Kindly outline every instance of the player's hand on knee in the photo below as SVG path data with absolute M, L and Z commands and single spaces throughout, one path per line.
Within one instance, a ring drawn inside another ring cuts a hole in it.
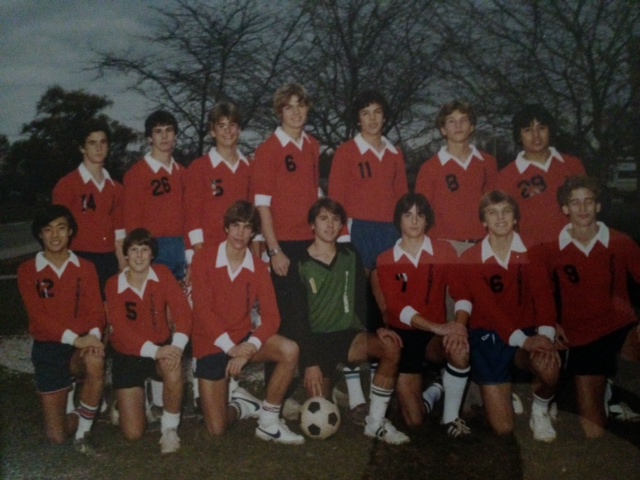
M 322 372 L 319 366 L 310 366 L 305 369 L 304 380 L 304 384 L 306 392 L 308 397 L 314 397 L 323 395 L 322 389 L 323 377 Z
M 456 322 L 451 321 L 441 324 L 436 324 L 433 329 L 433 333 L 443 337 L 451 335 L 457 335 L 465 337 L 468 335 L 467 328 L 463 325 Z
M 443 346 L 446 354 L 450 356 L 457 356 L 461 355 L 468 354 L 470 350 L 467 335 L 463 336 L 458 334 L 451 334 L 443 336 Z
M 173 370 L 179 368 L 181 365 L 182 350 L 176 346 L 170 345 L 166 345 L 159 348 L 156 355 L 156 360 L 159 360 L 163 364 L 165 368 L 169 370 Z
M 235 378 L 239 376 L 244 366 L 248 361 L 248 357 L 239 356 L 230 359 L 227 364 L 226 371 L 226 377 L 231 377 Z
M 79 349 L 85 349 L 89 347 L 100 348 L 98 349 L 103 349 L 104 347 L 100 339 L 91 333 L 90 333 L 85 335 L 77 337 L 74 342 L 73 346 Z
M 230 349 L 227 353 L 230 357 L 234 358 L 240 356 L 247 357 L 245 358 L 250 359 L 257 351 L 257 347 L 253 343 L 247 342 L 241 342 Z
M 529 352 L 542 352 L 555 353 L 556 349 L 555 344 L 546 336 L 537 334 L 532 336 L 527 337 L 527 338 L 522 346 L 523 349 Z

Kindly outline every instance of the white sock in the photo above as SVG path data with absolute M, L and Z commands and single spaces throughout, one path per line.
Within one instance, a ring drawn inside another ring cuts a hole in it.
M 164 407 L 163 400 L 163 383 L 160 381 L 151 379 L 151 403 L 156 406 L 160 407 Z
M 262 407 L 259 413 L 258 423 L 263 426 L 267 426 L 272 425 L 279 422 L 280 411 L 281 409 L 281 405 L 276 405 L 270 404 L 265 399 L 262 403 Z
M 394 389 L 385 389 L 372 384 L 370 402 L 369 415 L 367 419 L 372 421 L 379 425 L 381 424 L 385 417 L 387 409 L 393 390 Z
M 441 386 L 437 386 L 433 384 L 423 391 L 422 396 L 423 400 L 429 405 L 429 411 L 433 410 L 434 405 L 439 401 L 441 397 L 443 392 Z
M 442 423 L 446 424 L 455 420 L 459 417 L 459 413 L 467 381 L 469 376 L 470 368 L 462 369 L 458 369 L 447 363 L 443 376 L 443 384 L 445 396 Z
M 88 406 L 81 401 L 80 404 L 76 412 L 79 418 L 78 425 L 75 436 L 76 439 L 80 439 L 84 437 L 86 433 L 90 430 L 97 412 L 98 405 L 92 407 Z
M 366 403 L 361 383 L 360 371 L 359 367 L 352 368 L 345 366 L 343 370 L 349 398 L 349 408 L 352 409 L 359 405 Z
M 75 410 L 74 396 L 76 385 L 74 381 L 71 386 L 71 388 L 68 393 L 67 400 L 66 413 L 68 414 L 74 412 Z
M 553 396 L 548 399 L 543 399 L 533 393 L 532 411 L 532 415 L 534 413 L 543 413 L 548 412 L 550 402 L 553 398 Z
M 161 432 L 163 433 L 167 430 L 172 428 L 177 429 L 180 423 L 180 412 L 176 413 L 171 413 L 165 410 L 163 410 L 161 418 Z
M 371 390 L 373 387 L 373 381 L 376 371 L 377 373 L 378 364 L 376 361 L 375 363 L 371 363 L 369 364 L 370 372 L 370 393 L 371 395 Z

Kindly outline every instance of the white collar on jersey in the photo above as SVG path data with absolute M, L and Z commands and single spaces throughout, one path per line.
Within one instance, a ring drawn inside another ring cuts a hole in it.
M 102 191 L 107 180 L 113 184 L 113 182 L 108 171 L 102 167 L 103 181 L 99 183 L 89 171 L 83 162 L 77 167 L 84 184 L 86 184 L 91 181 L 97 187 L 99 191 Z
M 169 166 L 167 166 L 163 163 L 157 160 L 149 153 L 144 156 L 144 159 L 155 174 L 161 169 L 165 169 L 170 175 L 173 171 L 173 168 L 179 169 L 178 163 L 172 158 L 170 162 Z
M 139 290 L 134 287 L 130 285 L 126 277 L 126 272 L 130 269 L 127 266 L 118 276 L 118 294 L 123 293 L 127 289 L 131 289 L 135 293 L 142 299 L 144 298 L 144 294 L 146 287 L 148 281 L 152 281 L 159 282 L 159 279 L 156 273 L 150 265 L 147 277 L 143 283 L 142 288 Z
M 529 166 L 533 166 L 542 169 L 547 173 L 552 163 L 552 160 L 555 159 L 561 162 L 565 162 L 562 156 L 554 147 L 550 146 L 549 149 L 550 154 L 544 164 L 539 163 L 528 160 L 524 157 L 525 153 L 524 151 L 519 152 L 516 158 L 515 163 L 518 170 L 521 175 Z
M 283 147 L 287 146 L 289 143 L 293 143 L 300 150 L 304 149 L 303 148 L 304 141 L 308 139 L 307 133 L 303 131 L 299 140 L 296 140 L 291 137 L 279 126 L 274 133 L 280 142 Z
M 467 158 L 463 161 L 452 155 L 447 149 L 446 145 L 442 146 L 438 153 L 438 157 L 442 166 L 446 165 L 445 164 L 450 161 L 453 161 L 459 165 L 465 170 L 467 169 L 471 162 L 473 158 L 476 158 L 481 161 L 485 159 L 475 145 L 470 144 L 471 152 Z
M 48 266 L 54 271 L 59 278 L 61 278 L 68 264 L 71 263 L 78 267 L 80 266 L 80 262 L 78 257 L 70 250 L 68 259 L 64 262 L 60 268 L 58 268 L 50 262 L 44 255 L 44 250 L 37 253 L 35 259 L 35 263 L 36 271 L 39 272 Z
M 503 261 L 495 254 L 490 244 L 488 234 L 483 240 L 481 246 L 481 258 L 483 263 L 493 257 L 499 265 L 506 269 L 508 269 L 509 260 L 512 252 L 523 253 L 527 251 L 526 247 L 523 242 L 520 236 L 517 232 L 513 232 L 513 237 L 509 252 L 506 259 Z
M 362 155 L 369 151 L 375 154 L 380 161 L 384 155 L 387 150 L 394 154 L 398 153 L 397 149 L 386 137 L 382 136 L 381 139 L 385 146 L 382 151 L 378 151 L 363 138 L 361 133 L 359 133 L 353 138 L 359 150 Z
M 426 252 L 432 256 L 434 255 L 433 245 L 429 237 L 425 235 L 420 251 L 416 259 L 400 247 L 402 239 L 398 239 L 393 249 L 393 254 L 394 262 L 398 262 L 402 256 L 406 256 L 406 257 L 414 266 L 418 267 L 420 255 L 422 251 Z
M 228 258 L 226 252 L 226 245 L 227 241 L 225 240 L 219 245 L 215 264 L 216 268 L 226 267 L 228 273 L 231 280 L 232 281 L 239 275 L 243 268 L 245 268 L 254 273 L 255 268 L 254 266 L 253 257 L 249 248 L 247 248 L 245 253 L 245 257 L 240 267 L 234 272 L 231 271 L 231 266 Z
M 610 229 L 602 222 L 598 221 L 597 224 L 599 228 L 597 234 L 591 239 L 590 243 L 586 246 L 574 239 L 570 234 L 571 224 L 567 224 L 561 231 L 559 235 L 559 248 L 562 250 L 572 243 L 587 256 L 589 255 L 595 244 L 598 240 L 603 246 L 608 247 L 610 238 Z
M 223 157 L 220 154 L 217 150 L 216 147 L 212 147 L 208 154 L 211 164 L 215 169 L 221 164 L 223 163 L 235 174 L 241 161 L 248 166 L 249 162 L 240 150 L 236 149 L 236 153 L 239 161 L 232 165 Z

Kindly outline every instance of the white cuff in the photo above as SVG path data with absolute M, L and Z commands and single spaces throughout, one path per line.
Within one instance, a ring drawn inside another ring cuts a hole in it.
M 222 351 L 226 353 L 232 348 L 235 346 L 228 333 L 225 332 L 225 333 L 221 335 L 214 341 L 214 345 L 221 349 Z
M 247 341 L 247 342 L 253 344 L 257 349 L 258 350 L 261 348 L 262 344 L 261 340 L 256 337 L 252 335 L 252 337 L 251 335 Z
M 95 327 L 89 331 L 89 334 L 93 334 L 95 336 L 100 340 L 102 339 L 102 334 L 101 330 L 97 327 Z
M 183 333 L 176 332 L 173 336 L 171 345 L 179 348 L 183 351 L 189 339 L 189 337 Z
M 193 245 L 200 243 L 204 243 L 203 230 L 201 229 L 194 229 L 188 233 L 189 240 L 192 246 Z
M 528 337 L 522 330 L 518 329 L 513 332 L 509 338 L 509 345 L 515 347 L 519 347 L 521 348 Z
M 118 241 L 122 240 L 126 237 L 126 233 L 125 229 L 116 229 L 115 232 L 115 240 Z
M 155 359 L 158 351 L 159 350 L 159 346 L 158 346 L 153 343 L 149 341 L 145 341 L 145 342 L 141 348 L 140 352 L 140 356 L 143 357 Z
M 270 207 L 271 205 L 271 201 L 272 197 L 269 195 L 260 194 L 256 194 L 254 198 L 255 207 L 256 206 L 265 206 Z
M 459 300 L 455 302 L 454 309 L 454 313 L 457 313 L 459 311 L 463 311 L 471 315 L 473 309 L 473 305 L 470 301 L 466 300 Z
M 73 346 L 75 341 L 78 337 L 78 335 L 72 331 L 68 329 L 63 332 L 63 334 L 61 338 L 61 343 L 63 344 L 67 344 Z
M 318 197 L 319 199 L 324 197 L 324 193 L 320 187 L 318 187 Z
M 537 330 L 537 333 L 546 337 L 550 339 L 552 341 L 550 342 L 555 342 L 556 331 L 555 327 L 549 326 L 539 326 Z
M 265 240 L 264 235 L 262 233 L 258 233 L 253 239 L 253 241 L 255 241 L 264 242 Z
M 185 252 L 185 258 L 187 265 L 191 265 L 195 251 L 194 249 L 186 249 Z
M 349 234 L 345 234 L 338 237 L 336 241 L 338 242 L 336 243 L 346 243 L 351 242 L 351 238 Z
M 400 322 L 408 326 L 411 326 L 411 319 L 412 319 L 414 315 L 419 314 L 419 312 L 412 307 L 411 306 L 407 306 L 402 309 L 402 310 L 399 317 Z

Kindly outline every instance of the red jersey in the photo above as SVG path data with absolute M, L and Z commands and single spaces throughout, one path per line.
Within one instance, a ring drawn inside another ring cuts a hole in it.
M 333 159 L 329 181 L 329 196 L 343 205 L 349 217 L 360 220 L 380 222 L 392 222 L 396 203 L 408 191 L 405 164 L 402 152 L 395 148 L 386 138 L 382 137 L 385 147 L 382 152 L 378 152 L 374 149 L 358 134 L 355 138 L 341 145 L 336 151 Z
M 185 204 L 186 208 L 186 227 L 191 245 L 204 242 L 214 244 L 220 243 L 226 239 L 223 217 L 228 208 L 237 200 L 253 201 L 252 188 L 253 166 L 238 150 L 238 160 L 232 168 L 213 147 L 208 154 L 195 160 L 187 169 L 186 176 Z
M 598 222 L 600 229 L 590 245 L 586 247 L 574 241 L 568 232 L 570 224 L 564 228 L 556 242 L 545 246 L 545 260 L 549 271 L 557 280 L 560 296 L 560 321 L 571 347 L 590 343 L 624 326 L 638 321 L 630 300 L 627 285 L 628 274 L 632 275 L 636 282 L 640 282 L 640 247 L 628 236 L 620 232 L 608 228 L 605 224 Z
M 232 273 L 226 253 L 226 241 L 218 245 L 207 245 L 195 253 L 192 265 L 193 298 L 195 313 L 195 319 L 192 339 L 194 356 L 198 358 L 228 350 L 250 335 L 249 341 L 258 348 L 273 335 L 277 333 L 280 323 L 280 318 L 273 286 L 267 266 L 247 249 L 244 261 L 240 268 Z M 250 316 L 251 310 L 259 303 L 261 325 L 254 329 Z
M 91 333 L 100 338 L 105 324 L 104 310 L 97 275 L 93 263 L 79 258 L 71 252 L 68 260 L 59 270 L 45 258 L 43 252 L 39 252 L 36 257 L 25 262 L 18 268 L 18 286 L 29 317 L 29 332 L 35 340 L 43 342 L 58 342 L 72 345 L 77 336 L 82 336 Z
M 443 323 L 447 322 L 446 316 L 445 297 L 452 265 L 456 263 L 456 253 L 448 243 L 440 241 L 432 241 L 426 236 L 418 259 L 414 259 L 401 249 L 399 245 L 400 241 L 391 249 L 381 254 L 377 260 L 377 270 L 381 289 L 386 303 L 388 316 L 388 324 L 392 327 L 400 329 L 414 329 L 410 323 L 412 317 L 417 313 L 431 322 L 438 323 Z
M 319 145 L 316 139 L 304 132 L 299 144 L 292 139 L 279 127 L 255 152 L 255 206 L 270 206 L 272 213 L 276 238 L 280 241 L 312 240 L 313 233 L 306 221 L 309 209 L 318 198 L 319 192 Z
M 556 195 L 558 189 L 568 177 L 586 174 L 581 161 L 577 158 L 559 153 L 551 146 L 551 155 L 544 165 L 524 159 L 524 152 L 520 152 L 516 160 L 499 172 L 496 184 L 496 188 L 513 196 L 519 204 L 521 216 L 519 223 L 519 231 L 525 241 L 530 244 L 556 241 L 558 232 L 563 228 L 567 221 L 558 204 Z
M 494 157 L 471 146 L 472 153 L 465 163 L 450 155 L 445 146 L 421 167 L 417 177 L 415 191 L 426 196 L 434 210 L 435 222 L 429 233 L 432 238 L 461 241 L 470 240 L 478 240 L 484 237 L 485 231 L 478 219 L 478 209 L 482 195 L 493 190 L 495 185 L 497 174 L 497 162 Z
M 115 350 L 121 354 L 154 358 L 158 348 L 169 341 L 174 345 L 184 349 L 192 329 L 192 312 L 182 290 L 170 271 L 164 265 L 153 265 L 149 270 L 147 279 L 140 292 L 127 282 L 127 269 L 109 279 L 105 289 L 108 321 L 112 328 L 110 341 Z M 168 309 L 171 314 L 171 323 L 168 317 Z
M 84 164 L 80 164 L 78 168 L 59 180 L 52 193 L 52 203 L 66 206 L 72 213 L 78 225 L 78 230 L 73 240 L 73 247 L 75 251 L 98 253 L 110 253 L 115 251 L 115 241 L 123 239 L 125 235 L 122 205 L 123 186 L 112 180 L 106 170 L 102 170 L 104 177 L 102 184 L 97 183 Z
M 155 237 L 179 237 L 184 236 L 184 181 L 185 169 L 172 159 L 169 169 L 148 154 L 129 169 L 124 178 L 124 222 L 127 233 L 138 227 L 147 228 Z
M 456 311 L 462 302 L 472 305 L 469 327 L 475 329 L 483 329 L 496 332 L 507 345 L 511 337 L 516 331 L 531 327 L 545 327 L 547 332 L 556 326 L 556 313 L 551 282 L 538 255 L 527 250 L 519 235 L 515 232 L 507 264 L 498 259 L 491 248 L 488 237 L 464 253 L 461 258 L 450 290 L 452 296 L 456 301 Z

